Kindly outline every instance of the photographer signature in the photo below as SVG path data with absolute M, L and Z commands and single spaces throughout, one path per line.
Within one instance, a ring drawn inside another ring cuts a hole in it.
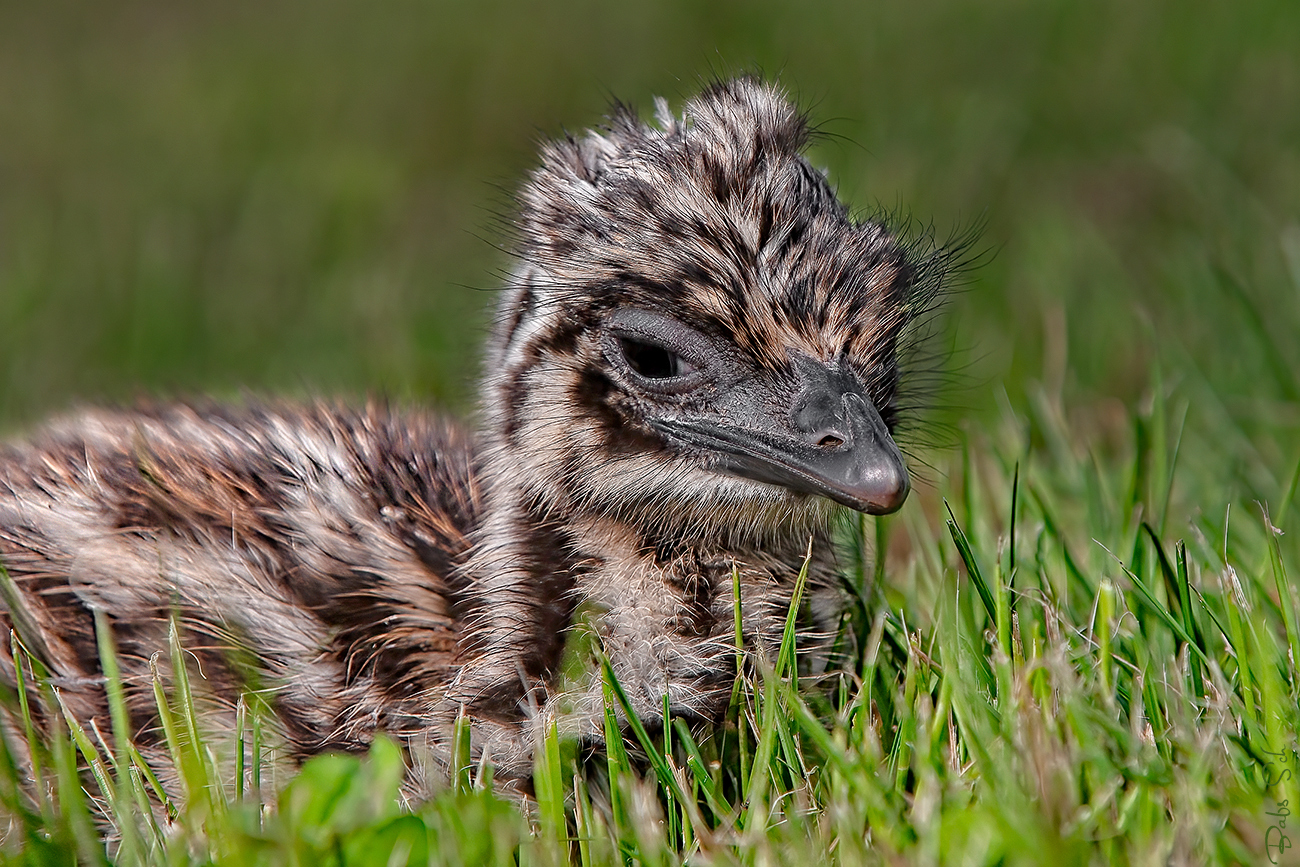
M 1275 865 L 1279 864 L 1283 853 L 1292 847 L 1292 842 L 1285 831 L 1290 813 L 1288 800 L 1280 800 L 1275 805 L 1276 812 L 1267 812 L 1266 815 L 1275 817 L 1276 822 L 1268 827 L 1265 837 L 1265 853 L 1270 863 Z M 1265 765 L 1265 788 L 1270 789 L 1284 781 L 1291 779 L 1299 758 L 1295 750 L 1280 752 L 1261 750 L 1266 754 L 1275 758 L 1268 761 Z M 1278 763 L 1283 767 L 1277 768 Z

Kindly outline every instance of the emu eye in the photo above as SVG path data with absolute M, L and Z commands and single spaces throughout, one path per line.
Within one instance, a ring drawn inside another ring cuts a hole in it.
M 647 341 L 624 336 L 618 339 L 620 349 L 629 366 L 634 372 L 647 379 L 656 380 L 679 377 L 691 372 L 694 368 L 675 353 L 660 345 Z

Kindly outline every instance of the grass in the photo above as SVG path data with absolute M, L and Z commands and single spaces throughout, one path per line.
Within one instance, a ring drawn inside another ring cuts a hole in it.
M 1292 521 L 1294 477 L 1264 507 L 1200 511 L 1176 532 L 1167 531 L 1192 434 L 1179 426 L 1182 405 L 1161 399 L 1129 420 L 1133 439 L 1126 462 L 1101 462 L 1066 425 L 1052 396 L 1043 394 L 1026 416 L 1010 414 L 997 427 L 971 430 L 943 482 L 900 516 L 860 527 L 885 543 L 887 581 L 856 597 L 845 616 L 835 666 L 816 676 L 793 665 L 793 611 L 779 658 L 745 666 L 725 725 L 701 729 L 673 720 L 621 729 L 629 703 L 606 666 L 607 734 L 599 750 L 549 737 L 536 753 L 535 802 L 527 811 L 497 795 L 460 740 L 456 770 L 443 792 L 427 804 L 408 804 L 401 795 L 404 759 L 395 744 L 381 739 L 367 757 L 317 757 L 277 791 L 260 772 L 275 751 L 252 696 L 239 718 L 236 765 L 218 763 L 194 701 L 178 642 L 171 643 L 173 680 L 155 680 L 168 757 L 162 768 L 146 764 L 130 745 L 110 632 L 100 620 L 101 651 L 113 714 L 86 731 L 70 718 L 25 760 L 38 784 L 31 786 L 10 751 L 0 762 L 0 801 L 9 820 L 4 856 L 17 862 L 404 864 L 952 863 L 1039 864 L 1258 863 L 1278 850 L 1287 803 L 1297 803 L 1300 704 L 1295 544 L 1272 523 Z M 14 644 L 46 717 L 58 720 L 59 695 L 19 635 Z M 159 776 L 179 778 L 181 798 L 159 799 Z M 9 697 L 14 719 L 31 719 L 16 694 Z M 868 586 L 866 575 L 848 576 L 850 588 Z
M 404 802 L 400 755 L 384 741 L 367 757 L 322 757 L 288 780 L 276 775 L 274 733 L 250 695 L 235 733 L 204 731 L 178 663 L 155 682 L 167 749 L 147 762 L 129 746 L 120 710 L 86 730 L 68 725 L 33 644 L 14 650 L 31 689 L 3 696 L 18 729 L 40 716 L 56 728 L 42 749 L 0 757 L 3 858 L 34 863 L 807 863 L 1295 863 L 1278 845 L 1300 772 L 1290 763 L 1299 729 L 1300 360 L 1292 336 L 1300 332 L 1300 114 L 1300 8 L 1291 2 L 1119 2 L 752 3 L 482 4 L 235 2 L 210 7 L 131 0 L 116 4 L 0 4 L 0 425 L 12 430 L 79 400 L 121 399 L 137 392 L 386 392 L 405 399 L 465 407 L 491 295 L 463 288 L 495 285 L 498 194 L 532 164 L 532 139 L 594 122 L 607 90 L 648 107 L 650 93 L 685 96 L 700 73 L 760 65 L 799 92 L 827 133 L 812 150 L 854 204 L 901 203 L 944 230 L 983 219 L 993 256 L 952 299 L 940 341 L 965 350 L 949 361 L 969 387 L 939 391 L 927 426 L 954 425 L 951 447 L 918 453 L 933 469 L 900 515 L 846 532 L 848 609 L 831 675 L 797 670 L 788 652 L 737 681 L 728 722 L 713 731 L 668 724 L 620 733 L 618 685 L 609 683 L 607 742 L 595 752 L 551 739 L 537 751 L 536 805 L 526 813 L 497 795 L 463 748 L 446 792 L 425 805 Z M 101 631 L 106 678 L 113 684 L 111 635 Z M 174 802 L 158 797 L 158 778 L 178 780 Z M 240 759 L 218 762 L 232 737 Z

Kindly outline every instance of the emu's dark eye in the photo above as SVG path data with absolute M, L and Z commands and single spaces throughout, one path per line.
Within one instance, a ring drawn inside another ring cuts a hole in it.
M 690 394 L 713 382 L 717 372 L 713 358 L 717 348 L 704 334 L 668 315 L 638 308 L 620 308 L 609 313 L 598 335 L 604 356 L 624 387 L 633 393 L 653 400 Z
M 624 336 L 618 338 L 619 346 L 628 365 L 634 372 L 648 379 L 654 380 L 675 378 L 691 372 L 695 369 L 677 354 L 658 344 L 635 338 Z

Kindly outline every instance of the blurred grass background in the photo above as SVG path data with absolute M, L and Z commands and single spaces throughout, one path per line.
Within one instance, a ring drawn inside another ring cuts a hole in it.
M 647 109 L 653 93 L 679 104 L 707 76 L 757 68 L 793 89 L 829 134 L 813 151 L 857 208 L 901 208 L 945 234 L 984 219 L 994 257 L 953 302 L 951 343 L 971 387 L 953 397 L 963 413 L 991 414 L 1003 387 L 1014 405 L 1038 382 L 1100 431 L 1148 392 L 1157 363 L 1166 383 L 1203 382 L 1215 397 L 1192 408 L 1209 434 L 1226 414 L 1267 465 L 1292 461 L 1300 411 L 1294 335 L 1300 332 L 1300 5 L 1289 2 L 935 0 L 927 3 L 629 2 L 354 2 L 5 2 L 0 2 L 0 428 L 8 431 L 83 400 L 125 400 L 137 395 L 258 392 L 349 395 L 378 392 L 467 409 L 494 286 L 508 261 L 494 246 L 510 189 L 532 163 L 537 138 L 597 123 L 611 94 Z

